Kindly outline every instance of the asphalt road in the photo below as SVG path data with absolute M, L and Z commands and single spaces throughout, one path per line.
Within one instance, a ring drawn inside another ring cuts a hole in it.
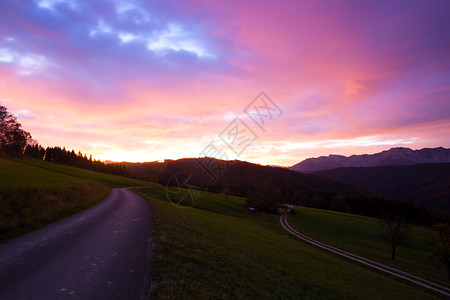
M 17 299 L 146 299 L 150 285 L 150 263 L 152 243 L 151 236 L 151 215 L 148 203 L 140 196 L 126 189 L 114 189 L 107 199 L 91 208 L 31 233 L 0 245 L 0 300 Z
M 357 262 L 395 276 L 411 282 L 444 295 L 450 298 L 450 288 L 441 285 L 436 283 L 417 276 L 411 274 L 407 272 L 377 262 L 357 255 L 352 253 L 327 244 L 311 238 L 299 232 L 291 226 L 289 224 L 287 220 L 287 216 L 284 212 L 280 217 L 280 222 L 283 228 L 290 233 L 295 236 L 309 243 L 318 247 L 347 258 Z

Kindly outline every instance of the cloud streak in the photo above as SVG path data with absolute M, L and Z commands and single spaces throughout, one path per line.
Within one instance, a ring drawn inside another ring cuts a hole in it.
M 25 128 L 44 145 L 60 145 L 92 153 L 95 157 L 114 160 L 152 160 L 196 155 L 227 126 L 233 116 L 243 115 L 243 110 L 261 91 L 265 91 L 284 111 L 283 116 L 270 124 L 254 145 L 248 148 L 241 158 L 263 163 L 289 165 L 307 157 L 333 153 L 346 154 L 371 153 L 394 146 L 408 145 L 413 148 L 443 146 L 449 148 L 450 116 L 450 37 L 446 30 L 450 25 L 447 13 L 450 9 L 449 1 L 379 1 L 372 3 L 357 1 L 334 2 L 322 1 L 230 1 L 214 3 L 205 0 L 175 1 L 130 1 L 8 0 L 0 2 L 0 98 L 19 118 Z

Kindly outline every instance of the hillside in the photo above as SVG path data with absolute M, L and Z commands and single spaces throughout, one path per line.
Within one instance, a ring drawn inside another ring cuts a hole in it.
M 391 249 L 389 244 L 382 237 L 383 227 L 380 223 L 380 219 L 318 209 L 302 207 L 296 207 L 296 213 L 288 216 L 289 224 L 296 229 L 310 237 L 315 238 L 321 241 L 362 256 L 414 274 L 450 287 L 450 282 L 448 281 L 446 268 L 438 262 L 436 258 L 431 256 L 433 244 L 434 235 L 430 227 L 411 225 L 409 245 L 407 248 L 399 247 L 396 252 L 396 259 L 392 260 L 390 256 Z
M 164 188 L 139 189 L 151 202 L 154 224 L 154 232 L 155 248 L 152 262 L 154 286 L 151 295 L 152 299 L 214 299 L 219 297 L 226 299 L 412 299 L 439 299 L 437 295 L 389 276 L 361 266 L 302 242 L 285 232 L 278 223 L 278 216 L 251 213 L 244 207 L 244 199 L 202 192 L 197 206 L 187 209 L 181 209 L 166 200 Z
M 340 155 L 331 155 L 307 159 L 289 168 L 292 170 L 305 173 L 310 173 L 318 171 L 344 167 L 369 167 L 386 166 L 409 165 L 429 163 L 450 163 L 450 149 L 440 148 L 426 148 L 419 150 L 414 150 L 407 148 L 392 148 L 386 151 L 374 154 L 354 155 L 348 157 Z
M 187 172 L 193 174 L 191 183 L 203 186 L 209 187 L 210 191 L 221 192 L 223 187 L 230 187 L 236 195 L 242 196 L 246 195 L 248 186 L 253 187 L 260 185 L 271 185 L 281 190 L 294 189 L 298 189 L 304 191 L 319 191 L 323 193 L 335 193 L 340 195 L 361 197 L 372 196 L 372 193 L 360 188 L 326 179 L 313 175 L 303 174 L 289 170 L 284 168 L 264 166 L 243 161 L 222 161 L 210 158 L 202 158 L 200 159 L 188 158 L 176 160 L 167 160 L 163 162 L 135 163 L 126 163 L 127 169 L 131 176 L 144 179 L 149 179 L 152 175 L 156 175 L 161 183 L 165 184 L 176 174 L 182 172 Z M 218 163 L 223 163 L 225 167 L 220 176 L 217 176 L 215 181 L 210 177 L 198 163 L 209 164 L 211 160 Z
M 364 187 L 371 190 L 387 196 L 410 201 L 417 204 L 423 204 L 431 208 L 442 210 L 450 210 L 450 163 L 442 163 L 438 164 L 421 164 L 406 166 L 363 167 L 359 168 L 339 168 L 314 172 L 313 173 L 322 177 Z
M 35 159 L 19 159 L 11 160 L 0 158 L 0 189 L 10 189 L 34 187 L 40 186 L 45 187 L 56 187 L 67 184 L 85 181 L 94 181 L 109 187 L 121 187 L 143 185 L 150 185 L 147 182 L 125 177 L 97 172 L 84 169 L 76 168 Z
M 33 159 L 9 160 L 0 158 L 0 243 L 16 236 L 29 232 L 96 204 L 107 196 L 111 188 L 115 187 L 138 186 L 149 186 L 150 183 L 133 179 L 70 167 Z

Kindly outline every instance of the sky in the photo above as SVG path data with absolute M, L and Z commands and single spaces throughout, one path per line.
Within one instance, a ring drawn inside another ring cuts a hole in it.
M 23 127 L 43 146 L 62 146 L 89 154 L 101 160 L 142 162 L 187 157 L 210 156 L 227 159 L 239 159 L 264 164 L 290 166 L 306 158 L 332 154 L 348 155 L 379 152 L 394 147 L 450 147 L 450 0 L 356 1 L 234 1 L 190 0 L 186 1 L 58 0 L 1 0 L 0 5 L 0 103 L 16 116 Z

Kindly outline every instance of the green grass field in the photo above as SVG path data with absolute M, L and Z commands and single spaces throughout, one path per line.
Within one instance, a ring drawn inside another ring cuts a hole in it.
M 123 177 L 74 168 L 33 159 L 9 160 L 0 158 L 0 243 L 51 223 L 96 204 L 107 196 L 111 188 L 129 186 L 150 186 L 150 183 Z
M 153 226 L 155 247 L 152 264 L 152 274 L 155 284 L 151 293 L 152 299 L 439 299 L 439 296 L 422 288 L 365 267 L 309 245 L 293 237 L 283 230 L 278 221 L 278 216 L 254 214 L 245 209 L 243 199 L 207 193 L 201 193 L 198 204 L 192 208 L 180 208 L 167 201 L 163 186 L 137 190 L 149 199 L 152 209 Z
M 148 182 L 120 176 L 96 172 L 88 170 L 61 165 L 33 159 L 9 160 L 0 158 L 0 189 L 31 187 L 59 187 L 63 185 L 69 185 L 78 182 L 94 181 L 106 186 L 111 187 L 144 186 L 150 186 Z
M 382 238 L 383 232 L 383 228 L 378 219 L 355 215 L 324 210 L 302 207 L 296 207 L 296 214 L 288 216 L 288 221 L 292 227 L 305 234 L 313 238 L 340 248 L 374 260 L 409 272 L 428 279 L 450 286 L 447 276 L 447 272 L 444 266 L 438 264 L 437 260 L 431 256 L 433 238 L 433 234 L 430 228 L 418 226 L 412 226 L 410 233 L 410 246 L 406 248 L 398 247 L 396 253 L 396 260 L 391 259 L 391 249 L 388 243 Z

